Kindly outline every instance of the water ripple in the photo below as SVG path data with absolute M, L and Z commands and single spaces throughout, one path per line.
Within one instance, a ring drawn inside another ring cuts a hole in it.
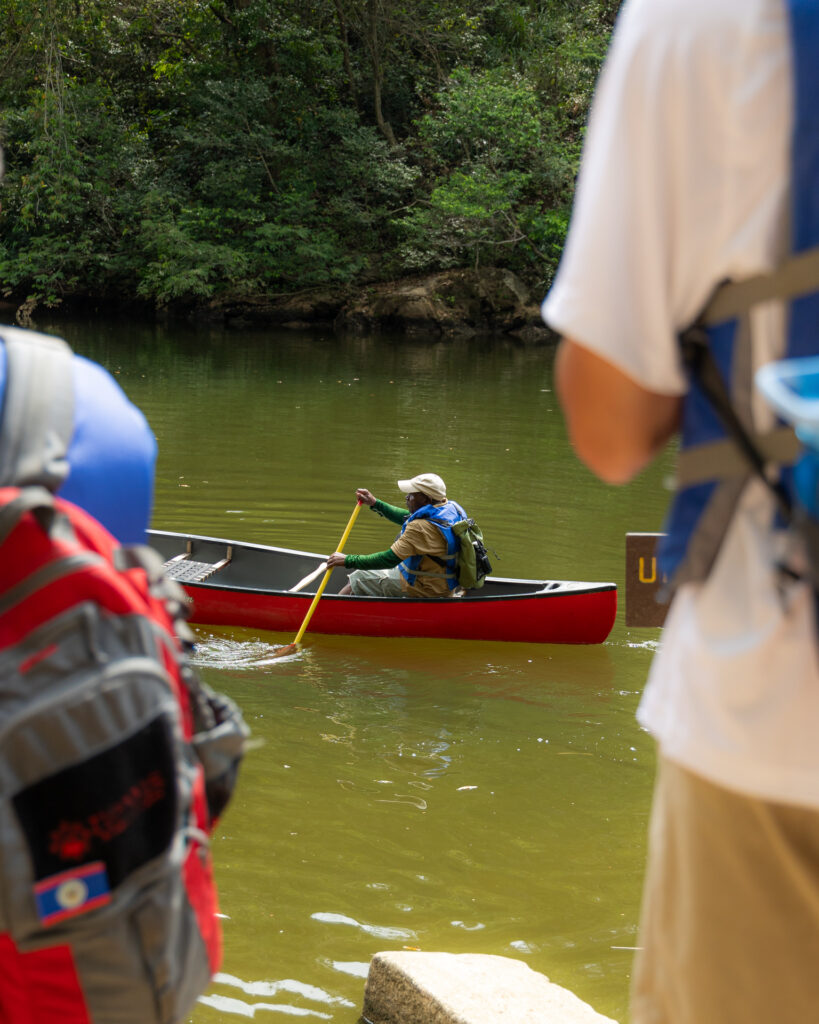
M 247 981 L 227 973 L 217 973 L 214 977 L 214 983 L 239 989 L 248 996 L 274 997 L 281 993 L 288 993 L 325 1006 L 334 1005 L 353 1007 L 353 1003 L 342 997 L 333 995 L 321 988 L 292 979 L 285 979 L 274 981 Z M 320 1009 L 293 1005 L 289 1003 L 249 1002 L 235 996 L 229 996 L 218 993 L 210 993 L 200 998 L 199 1002 L 222 1012 L 252 1018 L 260 1011 L 269 1011 L 291 1016 L 310 1017 L 327 1020 L 332 1019 L 332 1014 L 324 1012 Z
M 428 805 L 427 801 L 421 797 L 414 796 L 409 794 L 400 796 L 400 794 L 393 798 L 375 798 L 375 802 L 384 803 L 396 804 L 415 807 L 419 810 L 424 811 L 427 809 Z
M 246 1003 L 239 999 L 226 997 L 217 994 L 200 997 L 199 1002 L 225 1013 L 231 1013 L 238 1016 L 254 1018 L 257 1010 L 267 1010 L 293 1016 L 312 1017 L 331 1021 L 333 1015 L 304 1008 L 284 1004 Z
M 325 960 L 324 963 L 329 967 L 341 973 L 358 978 L 367 978 L 370 966 L 369 962 L 355 961 L 341 961 Z
M 345 1005 L 353 1005 L 344 998 L 332 995 L 319 987 L 301 982 L 295 979 L 285 979 L 274 981 L 259 981 L 247 982 L 235 976 L 224 973 L 216 973 L 213 981 L 237 987 L 247 994 L 252 995 L 272 996 L 281 991 L 297 994 L 312 1000 L 331 1004 L 338 1003 Z
M 296 655 L 277 657 L 282 645 L 268 643 L 261 640 L 237 640 L 212 634 L 203 638 L 198 638 L 191 660 L 194 666 L 234 670 L 254 670 L 280 660 L 284 662 Z
M 311 918 L 323 923 L 348 925 L 355 927 L 368 934 L 375 937 L 392 940 L 416 938 L 415 933 L 407 929 L 370 925 L 364 924 L 350 917 L 334 913 L 317 912 L 311 914 Z
M 661 641 L 657 639 L 650 639 L 642 641 L 627 641 L 625 644 L 626 647 L 632 649 L 641 649 L 656 652 L 660 647 Z

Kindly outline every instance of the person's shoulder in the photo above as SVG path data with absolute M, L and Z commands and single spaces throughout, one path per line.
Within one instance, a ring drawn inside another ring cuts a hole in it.
M 666 111 L 675 106 L 672 124 L 718 123 L 721 118 L 736 119 L 735 107 L 747 102 L 748 92 L 760 91 L 756 77 L 780 67 L 787 52 L 786 7 L 780 0 L 627 0 L 619 13 L 608 58 L 600 81 L 609 100 L 609 115 L 628 103 L 632 117 L 651 117 L 652 111 Z
M 423 538 L 437 542 L 441 535 L 439 527 L 429 518 L 422 517 L 411 520 L 407 525 L 404 531 L 404 536 L 409 535 L 415 542 Z
M 781 0 L 626 0 L 618 17 L 615 33 L 621 43 L 630 41 L 634 44 L 644 40 L 657 44 L 664 41 L 676 47 L 689 47 L 693 42 L 712 43 L 717 47 L 730 39 L 740 39 L 755 31 L 756 27 L 769 24 L 771 20 L 781 20 L 784 10 Z
M 423 517 L 414 518 L 408 521 L 403 532 L 415 532 L 413 533 L 425 532 L 431 529 L 435 530 L 437 529 L 429 517 L 421 516 Z

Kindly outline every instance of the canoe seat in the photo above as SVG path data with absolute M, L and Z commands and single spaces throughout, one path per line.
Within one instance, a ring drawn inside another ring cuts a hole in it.
M 198 561 L 191 559 L 190 541 L 187 552 L 173 557 L 164 563 L 165 573 L 167 577 L 180 583 L 202 582 L 230 563 L 232 556 L 232 545 L 227 547 L 226 557 L 214 563 Z

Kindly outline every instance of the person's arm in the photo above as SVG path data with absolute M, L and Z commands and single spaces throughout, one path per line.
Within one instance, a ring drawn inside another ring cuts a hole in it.
M 377 498 L 372 506 L 372 510 L 392 522 L 401 525 L 409 514 L 407 509 L 389 504 Z
M 350 554 L 342 557 L 344 567 L 351 569 L 379 569 L 392 568 L 398 565 L 401 560 L 390 548 L 383 551 L 365 555 Z M 329 559 L 328 565 L 332 564 Z M 331 558 L 336 558 L 335 554 Z
M 590 470 L 607 483 L 622 484 L 632 479 L 658 455 L 678 428 L 681 409 L 681 397 L 648 391 L 614 366 L 575 340 L 564 338 L 559 345 L 555 366 L 556 389 L 566 419 L 570 440 L 578 456 Z

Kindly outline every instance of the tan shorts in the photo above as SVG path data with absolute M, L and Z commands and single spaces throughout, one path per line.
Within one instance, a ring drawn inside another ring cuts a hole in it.
M 819 812 L 748 798 L 713 784 L 661 758 L 652 812 L 638 956 L 632 981 L 631 1024 L 812 1024 L 819 1021 Z

